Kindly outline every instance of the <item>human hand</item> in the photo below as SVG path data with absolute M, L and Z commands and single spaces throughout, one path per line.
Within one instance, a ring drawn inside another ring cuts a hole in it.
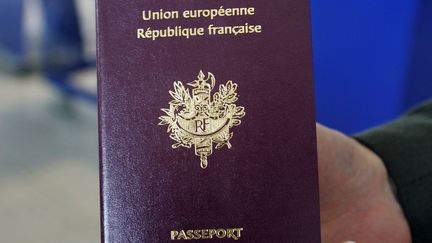
M 322 243 L 339 243 L 349 241 L 360 243 L 407 243 L 411 242 L 409 227 L 399 204 L 392 191 L 386 169 L 381 159 L 370 150 L 354 140 L 336 131 L 317 124 L 319 181 L 322 239 Z

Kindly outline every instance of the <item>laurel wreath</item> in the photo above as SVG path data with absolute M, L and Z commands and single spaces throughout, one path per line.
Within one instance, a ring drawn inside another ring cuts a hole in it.
M 186 116 L 189 114 L 196 114 L 195 107 L 196 101 L 191 97 L 189 89 L 184 86 L 182 82 L 178 81 L 174 83 L 174 90 L 169 92 L 173 99 L 173 100 L 169 102 L 169 109 L 161 109 L 166 115 L 159 117 L 160 120 L 159 125 L 167 125 L 167 132 L 170 133 L 170 138 L 176 142 L 172 147 L 177 148 L 181 147 L 190 148 L 194 145 L 194 138 L 180 128 L 177 122 L 178 115 Z M 245 108 L 234 103 L 238 100 L 237 88 L 238 86 L 230 80 L 225 84 L 219 85 L 219 91 L 213 94 L 213 100 L 204 112 L 211 117 L 217 119 L 227 118 L 229 122 L 228 129 L 241 124 L 241 120 L 245 115 Z M 216 144 L 216 150 L 226 146 L 230 149 L 232 146 L 230 142 L 234 134 L 227 129 L 211 137 L 212 141 Z M 195 88 L 199 86 L 199 82 L 204 80 L 205 76 L 201 70 L 197 80 L 187 84 L 190 86 Z M 215 81 L 213 74 L 209 73 L 209 79 L 211 79 L 211 85 L 213 89 Z

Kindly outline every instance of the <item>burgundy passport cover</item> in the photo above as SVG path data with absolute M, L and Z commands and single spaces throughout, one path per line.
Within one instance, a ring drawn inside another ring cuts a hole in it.
M 98 61 L 101 175 L 102 242 L 169 242 L 176 241 L 309 243 L 320 241 L 319 206 L 317 171 L 310 19 L 308 0 L 260 0 L 248 1 L 226 0 L 98 0 L 97 7 L 98 32 Z

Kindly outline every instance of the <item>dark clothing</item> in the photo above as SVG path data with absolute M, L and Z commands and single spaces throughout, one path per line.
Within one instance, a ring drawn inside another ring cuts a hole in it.
M 413 242 L 432 242 L 432 102 L 428 102 L 409 112 L 399 119 L 395 121 L 377 128 L 370 130 L 355 136 L 356 139 L 376 153 L 384 162 L 391 178 L 396 186 L 397 196 L 410 226 Z

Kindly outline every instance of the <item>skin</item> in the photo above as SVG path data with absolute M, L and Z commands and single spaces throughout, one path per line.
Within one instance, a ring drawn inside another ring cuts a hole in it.
M 381 159 L 371 151 L 353 139 L 341 133 L 318 124 L 317 128 L 318 144 L 318 157 L 321 219 L 322 243 L 338 243 L 350 241 L 358 243 L 379 243 L 383 242 L 402 243 L 411 243 L 409 225 L 391 188 L 386 169 Z

